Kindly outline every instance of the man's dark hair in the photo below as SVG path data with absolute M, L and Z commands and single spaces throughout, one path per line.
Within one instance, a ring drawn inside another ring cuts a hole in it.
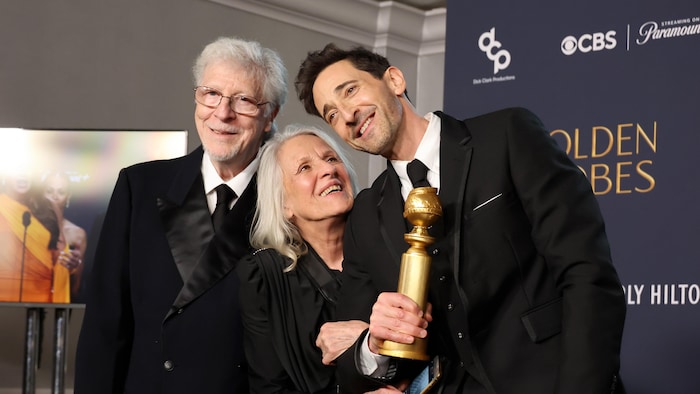
M 301 65 L 295 81 L 295 86 L 298 98 L 302 103 L 307 113 L 321 117 L 315 106 L 312 89 L 315 82 L 319 74 L 326 68 L 331 65 L 343 60 L 347 60 L 351 62 L 355 68 L 369 73 L 377 79 L 382 79 L 386 70 L 391 66 L 388 60 L 383 56 L 373 52 L 363 47 L 355 47 L 349 50 L 343 50 L 339 48 L 333 43 L 329 43 L 322 50 L 309 52 L 306 58 Z

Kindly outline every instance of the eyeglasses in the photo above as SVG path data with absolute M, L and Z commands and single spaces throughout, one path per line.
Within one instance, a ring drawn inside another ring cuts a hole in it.
M 238 114 L 253 116 L 257 114 L 261 106 L 270 103 L 266 102 L 259 103 L 257 99 L 248 96 L 242 95 L 224 96 L 220 91 L 204 86 L 198 86 L 194 88 L 195 96 L 195 101 L 200 104 L 210 108 L 216 108 L 221 102 L 223 98 L 228 98 L 230 107 L 232 110 Z

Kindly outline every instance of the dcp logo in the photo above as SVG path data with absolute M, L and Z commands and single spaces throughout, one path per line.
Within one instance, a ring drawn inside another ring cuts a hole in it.
M 573 36 L 568 36 L 563 39 L 561 43 L 561 50 L 564 55 L 573 55 L 577 50 L 583 53 L 587 53 L 593 51 L 599 51 L 605 49 L 612 49 L 616 47 L 617 42 L 615 37 L 616 33 L 613 29 L 605 33 L 601 32 L 590 34 L 584 34 L 577 38 Z
M 509 66 L 511 59 L 510 53 L 506 50 L 502 49 L 494 53 L 494 48 L 501 48 L 501 43 L 495 39 L 495 27 L 493 27 L 488 31 L 483 33 L 478 40 L 478 44 L 481 51 L 485 52 L 488 58 L 489 59 L 494 62 L 494 75 L 498 73 L 499 70 L 504 70 Z

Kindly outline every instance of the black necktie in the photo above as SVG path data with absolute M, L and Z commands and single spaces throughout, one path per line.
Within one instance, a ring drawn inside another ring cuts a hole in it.
M 414 160 L 407 164 L 407 172 L 410 179 L 414 188 L 421 187 L 429 187 L 431 186 L 427 179 L 428 168 L 418 159 L 414 159 Z
M 217 195 L 217 200 L 215 208 L 212 214 L 212 221 L 215 232 L 219 229 L 226 215 L 229 211 L 230 204 L 236 196 L 235 192 L 231 188 L 225 184 L 221 184 L 215 188 Z

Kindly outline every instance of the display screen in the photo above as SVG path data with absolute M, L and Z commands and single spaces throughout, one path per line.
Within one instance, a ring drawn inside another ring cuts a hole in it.
M 82 303 L 85 283 L 101 228 L 101 223 L 120 169 L 141 162 L 182 156 L 187 150 L 187 131 L 54 130 L 0 128 L 0 302 L 23 303 Z

